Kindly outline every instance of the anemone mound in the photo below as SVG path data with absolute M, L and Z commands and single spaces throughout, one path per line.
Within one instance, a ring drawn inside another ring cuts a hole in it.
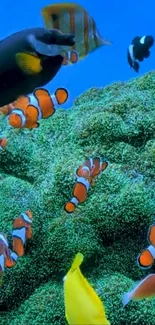
M 131 302 L 124 310 L 121 301 L 123 293 L 129 290 L 134 281 L 142 279 L 149 273 L 154 272 L 154 267 L 149 271 L 145 272 L 140 270 L 136 264 L 136 258 L 140 251 L 147 246 L 147 229 L 154 220 L 155 202 L 155 92 L 154 88 L 155 78 L 155 73 L 151 72 L 141 77 L 125 82 L 114 83 L 102 89 L 93 88 L 87 91 L 75 100 L 73 107 L 68 111 L 60 109 L 49 119 L 40 122 L 40 128 L 33 130 L 15 130 L 8 126 L 5 116 L 0 115 L 0 137 L 8 137 L 8 144 L 5 149 L 0 151 L 0 230 L 7 233 L 12 227 L 13 218 L 17 216 L 23 211 L 31 209 L 33 213 L 33 238 L 27 245 L 25 254 L 11 271 L 5 270 L 1 289 L 0 306 L 0 324 L 11 325 L 21 324 L 42 325 L 65 325 L 63 297 L 63 278 L 70 267 L 73 258 L 79 250 L 85 258 L 81 268 L 84 274 L 98 293 L 104 303 L 106 310 L 106 314 L 112 325 L 145 324 L 150 325 L 154 323 L 155 312 L 151 301 Z M 72 191 L 75 181 L 75 173 L 76 169 L 86 157 L 97 156 L 106 157 L 109 163 L 108 167 L 97 179 L 94 186 L 89 190 L 86 202 L 78 207 L 74 214 L 67 214 L 64 210 L 64 204 L 72 197 Z

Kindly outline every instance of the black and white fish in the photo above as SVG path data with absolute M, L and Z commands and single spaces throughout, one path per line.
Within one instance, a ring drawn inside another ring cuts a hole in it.
M 141 36 L 143 37 L 136 36 L 132 41 L 132 42 L 128 48 L 127 52 L 127 56 L 128 62 L 131 68 L 132 68 L 137 72 L 139 72 L 139 62 L 143 61 L 145 59 L 143 58 L 148 58 L 150 55 L 150 49 L 152 46 L 154 42 L 154 40 L 153 36 L 149 35 L 147 36 Z

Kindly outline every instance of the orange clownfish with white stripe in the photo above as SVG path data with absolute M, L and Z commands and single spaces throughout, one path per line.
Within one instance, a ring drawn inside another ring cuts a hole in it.
M 105 170 L 108 165 L 107 161 L 102 161 L 102 159 L 98 157 L 94 157 L 96 158 L 90 158 L 85 160 L 85 162 L 81 165 L 79 167 L 76 171 L 76 175 L 80 177 L 81 176 L 86 177 L 90 182 L 92 186 L 94 182 L 94 180 L 101 172 Z
M 89 189 L 93 184 L 94 179 L 100 174 L 100 172 L 105 170 L 108 165 L 107 161 L 102 161 L 102 159 L 98 157 L 87 159 L 86 159 L 84 163 L 85 164 L 80 165 L 78 169 L 76 170 L 77 180 L 73 190 L 73 196 L 71 200 L 65 204 L 64 208 L 67 213 L 73 213 L 79 203 L 83 203 L 86 199 L 87 197 L 87 193 Z
M 10 254 L 8 246 L 8 242 L 4 234 L 0 233 L 0 279 L 2 276 L 3 271 L 4 273 L 5 263 L 6 258 L 9 258 Z
M 155 258 L 155 224 L 152 224 L 149 229 L 148 232 L 148 236 L 147 234 L 148 241 L 150 245 L 140 253 L 137 259 L 137 263 L 140 268 L 143 269 L 149 269 L 153 265 Z
M 79 58 L 79 57 L 78 53 L 74 50 L 70 50 L 72 51 L 68 51 L 65 55 L 63 60 L 62 65 L 68 65 L 70 63 L 74 64 L 78 62 Z
M 7 144 L 7 142 L 8 142 L 6 138 L 0 138 L 0 150 L 3 150 Z
M 24 255 L 24 244 L 25 246 L 27 240 L 32 238 L 32 212 L 29 210 L 25 211 L 27 212 L 21 214 L 19 217 L 14 220 L 13 225 L 12 235 L 13 239 L 13 247 L 11 252 L 10 250 L 10 255 L 5 261 L 5 267 L 10 268 L 17 262 L 18 258 Z
M 39 125 L 38 120 L 43 119 L 45 119 L 53 115 L 55 111 L 55 107 L 59 105 L 63 104 L 67 101 L 68 97 L 68 93 L 66 89 L 62 88 L 58 88 L 53 95 L 50 95 L 50 94 L 47 89 L 39 88 L 35 89 L 33 93 L 29 95 L 20 97 L 17 100 L 14 105 L 14 109 L 12 110 L 10 115 L 8 116 L 8 120 L 10 125 L 15 128 L 30 128 L 30 129 L 39 127 Z

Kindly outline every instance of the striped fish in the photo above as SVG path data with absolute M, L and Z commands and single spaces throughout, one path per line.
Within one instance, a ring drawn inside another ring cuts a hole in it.
M 85 57 L 90 53 L 94 51 L 98 48 L 104 45 L 108 45 L 112 44 L 111 42 L 103 39 L 100 35 L 97 29 L 95 21 L 88 13 L 83 7 L 73 3 L 58 3 L 60 4 L 55 4 L 44 7 L 41 12 L 45 26 L 50 29 L 57 29 L 65 33 L 73 33 L 75 36 L 75 44 L 72 48 L 72 50 L 77 52 L 78 56 L 78 60 L 82 60 Z M 69 63 L 76 63 L 69 59 Z

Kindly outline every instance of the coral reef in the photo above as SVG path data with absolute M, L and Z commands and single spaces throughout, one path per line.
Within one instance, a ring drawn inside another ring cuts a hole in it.
M 115 83 L 102 89 L 93 88 L 87 91 L 75 100 L 73 107 L 69 110 L 59 109 L 50 119 L 41 121 L 39 129 L 31 130 L 15 130 L 8 126 L 6 118 L 0 115 L 0 137 L 8 137 L 8 144 L 4 151 L 0 151 L 0 231 L 7 233 L 11 229 L 13 218 L 17 216 L 23 211 L 31 209 L 33 213 L 33 239 L 28 243 L 24 257 L 20 258 L 15 267 L 4 272 L 3 284 L 0 290 L 0 324 L 65 325 L 63 297 L 63 278 L 69 268 L 75 254 L 79 251 L 86 257 L 81 269 L 104 302 L 107 316 L 112 325 L 145 324 L 150 325 L 154 323 L 155 313 L 153 301 L 131 302 L 124 310 L 121 301 L 122 293 L 129 290 L 134 281 L 139 280 L 149 273 L 140 270 L 136 264 L 136 257 L 147 244 L 146 240 L 147 230 L 153 220 L 155 209 L 155 93 L 154 87 L 155 79 L 155 73 L 151 72 L 143 76 L 125 83 Z M 98 156 L 106 157 L 109 162 L 109 166 L 97 179 L 94 186 L 89 190 L 86 202 L 78 207 L 74 214 L 68 215 L 63 208 L 66 201 L 71 197 L 75 179 L 76 168 L 83 162 L 85 157 Z M 155 271 L 154 266 L 150 272 Z

